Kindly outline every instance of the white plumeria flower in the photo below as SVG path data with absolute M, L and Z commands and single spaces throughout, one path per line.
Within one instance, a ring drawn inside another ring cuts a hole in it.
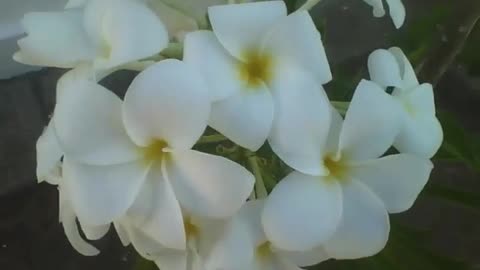
M 388 213 L 398 213 L 410 208 L 427 181 L 433 166 L 429 160 L 408 154 L 392 155 L 381 157 L 390 147 L 400 128 L 401 120 L 398 106 L 383 89 L 370 81 L 362 81 L 357 88 L 343 123 L 339 114 L 334 112 L 326 151 L 322 153 L 324 166 L 328 173 L 324 175 L 308 175 L 297 172 L 291 173 L 274 188 L 266 202 L 262 220 L 267 237 L 271 243 L 280 248 L 291 251 L 309 250 L 320 246 L 324 254 L 337 259 L 352 259 L 372 255 L 380 251 L 387 241 L 390 227 Z
M 288 16 L 283 0 L 262 2 L 217 6 L 210 7 L 208 13 L 214 31 L 201 31 L 190 33 L 185 37 L 184 61 L 202 72 L 208 83 L 214 103 L 212 109 L 209 125 L 239 145 L 254 151 L 260 147 L 268 137 L 275 152 L 286 162 L 311 170 L 312 162 L 308 163 L 313 150 L 306 148 L 298 149 L 298 142 L 312 142 L 311 137 L 320 133 L 326 136 L 326 131 L 313 129 L 305 124 L 300 116 L 328 124 L 330 118 L 328 101 L 321 86 L 332 78 L 320 35 L 309 14 L 304 11 L 294 13 Z
M 394 24 L 397 29 L 401 27 L 404 23 L 406 15 L 406 12 L 404 4 L 403 6 L 402 0 L 386 0 L 387 3 L 389 7 L 389 13 L 392 19 Z M 373 13 L 375 17 L 381 17 L 385 16 L 385 11 L 383 3 L 383 0 L 364 0 L 366 3 L 373 7 Z
M 94 225 L 104 225 L 120 218 L 128 212 L 141 192 L 151 192 L 152 204 L 148 211 L 133 219 L 143 232 L 169 248 L 184 249 L 186 242 L 181 207 L 198 216 L 218 218 L 228 217 L 240 208 L 253 189 L 254 177 L 242 166 L 223 158 L 190 150 L 206 128 L 210 107 L 209 97 L 203 80 L 185 64 L 177 60 L 165 60 L 150 67 L 138 75 L 127 91 L 124 102 L 106 89 L 90 81 L 79 82 L 63 93 L 56 107 L 53 119 L 55 133 L 64 155 L 62 168 L 63 174 L 63 188 L 67 190 L 74 211 L 82 223 Z M 143 190 L 154 181 L 155 190 Z
M 60 12 L 35 12 L 26 14 L 22 22 L 28 36 L 18 41 L 20 49 L 14 56 L 15 60 L 24 64 L 68 68 L 73 68 L 81 64 L 88 63 L 92 65 L 94 69 L 106 72 L 119 66 L 157 54 L 168 46 L 168 35 L 165 27 L 155 14 L 145 5 L 139 1 L 123 0 L 91 0 L 84 7 L 68 9 Z
M 214 250 L 206 260 L 207 269 L 218 270 L 216 269 L 246 270 L 294 270 L 292 269 L 300 270 L 300 268 L 317 264 L 329 258 L 319 250 L 312 250 L 304 252 L 293 252 L 280 249 L 267 239 L 261 223 L 261 216 L 265 201 L 263 200 L 248 201 L 233 218 L 230 222 L 230 229 L 220 241 L 217 247 L 222 247 L 227 246 L 227 251 L 229 246 L 236 246 L 235 253 L 226 253 L 219 250 Z
M 135 225 L 131 218 L 131 214 L 127 214 L 118 221 L 114 223 L 120 239 L 125 246 L 131 243 L 139 253 L 143 257 L 156 263 L 160 269 L 180 269 L 190 270 L 213 269 L 206 265 L 206 259 L 211 253 L 215 253 L 217 259 L 228 259 L 234 257 L 241 258 L 242 254 L 238 254 L 237 250 L 243 250 L 251 243 L 244 225 L 242 224 L 233 224 L 231 225 L 224 220 L 203 218 L 195 217 L 184 212 L 184 224 L 183 228 L 187 237 L 186 250 L 169 249 L 144 232 L 142 228 Z M 149 202 L 139 197 L 133 209 L 129 210 L 132 214 L 136 211 L 148 206 Z M 233 230 L 236 232 L 235 239 L 228 238 Z
M 423 157 L 430 158 L 437 152 L 441 145 L 443 140 L 443 131 L 441 125 L 436 116 L 433 88 L 430 83 L 419 84 L 414 70 L 408 59 L 400 48 L 394 47 L 387 50 L 382 49 L 374 51 L 370 56 L 368 62 L 369 72 L 372 80 L 383 87 L 395 87 L 392 95 L 402 106 L 403 110 L 404 125 L 394 143 L 395 148 L 401 152 L 415 154 Z

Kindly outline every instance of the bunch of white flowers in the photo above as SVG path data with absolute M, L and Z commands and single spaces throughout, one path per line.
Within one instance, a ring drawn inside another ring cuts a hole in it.
M 274 1 L 210 6 L 207 10 L 212 30 L 197 30 L 187 33 L 184 38 L 182 59 L 159 59 L 172 38 L 149 0 L 88 0 L 70 2 L 66 11 L 29 14 L 23 19 L 28 35 L 19 42 L 20 48 L 14 58 L 28 64 L 73 68 L 58 81 L 56 107 L 50 123 L 37 143 L 38 179 L 58 186 L 60 195 L 60 221 L 72 246 L 84 255 L 96 255 L 99 251 L 80 236 L 77 220 L 87 239 L 94 240 L 103 237 L 113 224 L 123 244 L 132 244 L 143 257 L 155 261 L 162 270 L 179 269 L 297 269 L 330 259 L 354 259 L 376 254 L 385 246 L 389 233 L 389 213 L 399 213 L 410 208 L 426 183 L 433 167 L 430 160 L 442 143 L 442 129 L 436 118 L 432 85 L 419 83 L 407 58 L 399 48 L 377 50 L 370 55 L 368 65 L 371 80 L 361 80 L 343 118 L 328 99 L 323 87 L 332 77 L 320 35 L 307 11 L 301 9 L 288 15 L 284 1 Z M 236 161 L 192 149 L 202 138 L 208 125 L 238 146 L 231 149 L 248 156 L 251 172 L 244 167 L 242 159 Z M 259 161 L 255 152 L 267 142 L 273 153 L 290 167 L 290 173 L 278 181 L 269 194 L 263 182 Z M 141 71 L 129 87 L 123 99 L 99 84 L 100 79 L 116 70 L 133 67 Z

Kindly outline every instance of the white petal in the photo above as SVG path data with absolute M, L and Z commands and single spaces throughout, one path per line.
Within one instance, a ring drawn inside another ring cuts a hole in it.
M 279 257 L 284 258 L 284 260 L 289 262 L 295 265 L 300 267 L 304 267 L 316 265 L 320 263 L 329 259 L 329 257 L 324 248 L 321 246 L 315 248 L 311 250 L 299 252 L 276 251 Z
M 254 240 L 255 247 L 267 241 L 267 239 L 263 229 L 261 218 L 265 203 L 265 199 L 258 199 L 254 200 L 250 200 L 244 204 L 235 217 L 233 218 L 234 222 L 240 222 L 246 225 L 250 235 L 250 238 Z
M 264 36 L 272 25 L 282 16 L 286 16 L 287 12 L 286 7 L 283 1 L 268 1 L 264 2 L 249 3 L 230 5 L 213 6 L 208 9 L 209 18 L 214 32 L 218 39 L 229 52 L 241 60 L 246 50 L 259 47 Z
M 407 89 L 409 89 L 418 86 L 419 84 L 415 71 L 412 66 L 412 65 L 407 57 L 400 48 L 397 47 L 393 47 L 387 50 L 395 56 L 400 66 L 402 77 L 403 82 L 402 83 L 402 88 Z
M 240 76 L 238 70 L 238 61 L 229 54 L 223 47 L 215 36 L 212 31 L 198 31 L 187 34 L 185 38 L 184 49 L 184 56 L 183 61 L 198 70 L 207 81 L 211 96 L 213 101 L 217 101 L 225 98 L 236 92 L 241 88 L 239 80 Z
M 131 242 L 128 233 L 127 229 L 123 226 L 121 222 L 116 221 L 116 222 L 113 223 L 114 227 L 121 242 L 124 247 L 128 246 Z
M 237 144 L 253 151 L 258 150 L 265 142 L 271 130 L 274 116 L 274 109 L 273 100 L 271 95 L 265 86 L 255 89 L 243 89 L 232 96 L 226 99 L 216 102 L 212 106 L 212 112 L 210 116 L 209 125 Z
M 94 57 L 95 52 L 83 28 L 82 19 L 83 14 L 77 10 L 70 10 L 62 12 L 42 12 L 28 13 L 24 18 L 22 22 L 24 28 L 27 34 L 25 38 L 19 40 L 18 44 L 21 49 L 14 55 L 14 59 L 18 62 L 31 65 L 48 66 L 67 68 L 73 67 L 82 62 L 90 60 Z
M 400 152 L 415 154 L 427 158 L 432 157 L 439 149 L 443 141 L 443 131 L 440 123 L 435 115 L 435 108 L 432 85 L 428 84 L 423 84 L 409 91 L 398 92 L 399 94 L 398 98 L 403 105 L 404 111 L 404 125 L 399 134 L 395 140 L 394 145 Z
M 232 222 L 227 225 L 227 227 L 219 239 L 214 245 L 212 250 L 206 260 L 206 269 L 245 269 L 249 267 L 254 257 L 254 253 L 255 245 L 254 240 L 251 236 L 247 225 L 243 222 Z
M 400 116 L 400 109 L 398 103 L 391 96 L 386 93 L 377 85 L 369 81 L 363 80 L 358 86 L 353 97 L 345 118 L 340 138 L 340 150 L 346 159 L 357 160 L 376 158 L 386 152 L 393 143 L 394 139 L 399 133 L 402 123 Z
M 268 239 L 274 246 L 287 251 L 302 251 L 309 250 L 321 244 L 332 236 L 340 220 L 342 213 L 342 199 L 340 187 L 336 181 L 327 181 L 320 177 L 308 176 L 297 172 L 293 172 L 285 178 L 275 187 L 266 201 L 262 219 L 263 226 Z
M 187 252 L 173 251 L 167 251 L 163 253 L 157 256 L 158 257 L 154 260 L 159 269 L 163 269 L 170 270 L 168 269 L 177 270 L 182 270 L 186 269 L 189 270 L 193 270 L 187 268 Z
M 68 89 L 62 89 L 61 97 L 57 104 L 53 118 L 55 130 L 61 146 L 66 154 L 75 159 L 89 164 L 102 165 L 121 163 L 134 160 L 139 157 L 139 152 L 135 146 L 127 135 L 123 126 L 121 115 L 121 100 L 111 92 L 99 85 L 92 82 L 79 80 L 74 84 L 68 84 Z
M 407 154 L 401 154 L 397 155 L 392 155 L 382 158 L 365 162 L 357 165 L 352 168 L 352 175 L 357 179 L 361 181 L 369 187 L 383 202 L 388 212 L 393 213 L 397 213 L 405 211 L 411 207 L 428 180 L 431 172 L 433 168 L 433 164 L 427 159 Z
M 75 8 L 79 8 L 85 6 L 85 5 L 88 0 L 69 0 L 65 6 L 65 9 Z
M 406 14 L 405 6 L 403 4 L 401 0 L 386 0 L 386 1 L 389 6 L 389 12 L 392 19 L 396 28 L 400 28 L 403 24 L 405 20 Z
M 39 138 L 36 144 L 37 159 L 37 165 L 36 172 L 37 178 L 39 182 L 46 181 L 51 184 L 58 185 L 60 180 L 60 175 L 61 157 L 63 156 L 63 152 L 61 149 L 54 131 L 53 123 L 51 120 L 48 125 L 45 129 L 43 133 Z
M 283 72 L 281 79 L 277 79 L 272 87 L 275 109 L 275 115 L 272 128 L 269 137 L 269 143 L 275 153 L 287 164 L 294 169 L 307 174 L 316 175 L 321 175 L 325 174 L 325 169 L 321 166 L 329 129 L 331 117 L 331 110 L 328 98 L 322 87 L 308 74 L 290 68 L 287 72 Z
M 87 239 L 92 240 L 98 240 L 105 236 L 108 232 L 110 228 L 110 224 L 104 225 L 95 226 L 84 224 L 80 224 L 83 231 Z
M 371 80 L 376 83 L 383 87 L 395 86 L 396 87 L 402 87 L 402 74 L 400 68 L 401 68 L 397 58 L 389 51 L 384 49 L 378 49 L 370 54 L 368 61 L 368 68 Z
M 132 207 L 128 210 L 127 215 L 133 224 L 142 230 L 147 236 L 160 243 L 167 248 L 178 249 L 185 249 L 186 245 L 186 238 L 184 229 L 182 213 L 178 202 L 176 198 L 170 183 L 163 177 L 160 164 L 156 164 L 150 169 L 145 182 Z
M 254 181 L 253 175 L 247 170 L 238 164 L 225 158 L 190 150 L 184 151 L 172 151 L 171 158 L 167 159 L 167 164 L 166 168 L 168 177 L 172 184 L 176 195 L 182 207 L 197 216 L 217 218 L 225 218 L 233 215 L 246 201 L 253 189 Z
M 96 166 L 77 163 L 65 157 L 63 163 L 63 171 L 65 188 L 68 190 L 73 207 L 77 215 L 82 223 L 94 225 L 101 225 L 109 223 L 124 214 L 134 201 L 144 181 L 147 168 L 144 164 L 137 162 L 105 166 Z
M 102 42 L 104 58 L 96 62 L 98 66 L 104 68 L 109 68 L 137 60 L 143 59 L 159 53 L 168 46 L 168 34 L 166 28 L 152 10 L 139 1 L 130 1 L 105 0 L 101 1 L 90 1 L 86 8 L 86 12 L 99 8 L 96 3 L 100 5 L 106 5 L 99 2 L 108 2 L 108 8 L 102 15 L 101 25 L 94 25 L 95 29 L 89 32 L 96 31 L 97 37 Z M 87 15 L 85 19 L 90 19 Z
M 149 7 L 155 12 L 165 25 L 168 30 L 169 35 L 177 41 L 183 41 L 184 35 L 189 32 L 194 31 L 199 29 L 197 21 L 193 18 L 184 13 L 180 10 L 162 1 L 149 1 Z M 206 16 L 206 7 L 204 10 L 205 14 L 203 15 Z
M 443 132 L 441 124 L 435 117 L 425 116 L 407 120 L 406 124 L 396 139 L 395 138 L 394 147 L 400 152 L 414 154 L 422 157 L 429 158 L 435 155 L 442 144 L 443 140 Z
M 388 214 L 383 204 L 379 198 L 363 184 L 355 180 L 351 180 L 342 186 L 343 192 L 343 209 L 342 220 L 335 234 L 325 245 L 325 249 L 330 256 L 336 259 L 355 259 L 374 255 L 383 249 L 387 242 L 390 228 Z
M 272 56 L 276 65 L 286 65 L 301 68 L 312 73 L 312 74 L 319 84 L 325 84 L 331 80 L 332 76 L 324 48 L 322 43 L 321 36 L 310 16 L 307 11 L 300 11 L 292 14 L 279 20 L 268 33 L 265 37 L 263 45 L 263 49 L 265 53 Z M 276 76 L 283 76 L 281 74 Z
M 382 17 L 385 15 L 385 11 L 382 0 L 364 0 L 366 3 L 373 7 L 373 13 L 375 17 Z
M 165 140 L 171 147 L 187 149 L 192 147 L 205 130 L 210 112 L 210 98 L 208 94 L 207 87 L 200 74 L 181 61 L 168 59 L 151 66 L 138 75 L 134 80 L 127 91 L 124 103 L 124 123 L 130 136 L 140 145 L 148 145 L 152 139 Z
M 78 226 L 76 222 L 76 217 L 74 212 L 71 206 L 69 201 L 64 198 L 66 194 L 60 193 L 60 197 L 59 201 L 60 205 L 59 212 L 59 219 L 63 226 L 65 234 L 72 246 L 81 254 L 85 256 L 94 256 L 99 254 L 99 250 L 90 244 L 81 237 Z
M 332 106 L 331 107 L 331 119 L 327 141 L 325 149 L 325 153 L 327 154 L 334 155 L 338 152 L 340 136 L 343 125 L 343 119 L 339 112 Z

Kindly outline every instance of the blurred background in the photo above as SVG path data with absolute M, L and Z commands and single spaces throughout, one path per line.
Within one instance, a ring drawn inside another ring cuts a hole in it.
M 319 270 L 368 269 L 377 270 L 390 269 L 395 270 L 480 269 L 480 22 L 480 0 L 403 0 L 407 10 L 407 23 L 399 30 L 395 30 L 389 17 L 373 19 L 371 8 L 360 0 L 324 0 L 312 10 L 312 16 L 321 31 L 335 79 L 326 86 L 330 99 L 340 101 L 350 99 L 354 88 L 361 78 L 368 78 L 366 64 L 369 53 L 375 49 L 399 46 L 405 51 L 414 65 L 421 81 L 434 83 L 438 115 L 444 127 L 445 141 L 440 151 L 434 159 L 435 167 L 429 183 L 411 210 L 405 213 L 391 216 L 392 230 L 386 249 L 375 257 L 352 261 L 329 261 L 313 268 Z M 98 257 L 85 257 L 75 252 L 68 242 L 58 221 L 57 189 L 53 186 L 35 183 L 35 143 L 48 121 L 54 106 L 56 80 L 65 72 L 58 69 L 44 69 L 0 81 L 0 270 L 65 270 L 90 269 L 143 270 L 152 269 L 150 264 L 139 260 L 132 248 L 123 248 L 113 231 L 95 244 L 102 252 Z M 117 72 L 101 83 L 119 92 L 124 92 L 134 75 L 130 72 Z M 286 0 L 291 11 L 302 2 Z

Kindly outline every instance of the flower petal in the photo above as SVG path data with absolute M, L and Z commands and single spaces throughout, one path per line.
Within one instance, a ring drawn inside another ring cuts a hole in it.
M 321 244 L 332 236 L 340 220 L 342 212 L 342 199 L 340 187 L 336 181 L 327 181 L 320 177 L 315 177 L 302 174 L 298 172 L 293 172 L 276 185 L 266 201 L 264 211 L 262 217 L 262 223 L 268 240 L 277 248 L 288 251 L 304 251 L 312 249 Z
M 309 74 L 290 68 L 287 72 L 283 72 L 282 79 L 278 79 L 272 87 L 275 107 L 275 115 L 271 132 L 268 139 L 273 151 L 287 164 L 293 168 L 303 173 L 314 175 L 325 175 L 325 169 L 321 165 L 331 119 L 331 110 L 328 98 L 322 87 Z
M 366 3 L 373 7 L 373 13 L 375 17 L 383 17 L 385 14 L 385 10 L 383 4 L 383 0 L 364 0 Z
M 213 101 L 217 101 L 225 98 L 236 92 L 241 88 L 239 80 L 239 75 L 237 69 L 238 61 L 229 54 L 223 47 L 215 36 L 212 31 L 197 31 L 185 35 L 184 56 L 183 61 L 201 72 L 208 84 Z
M 428 84 L 423 84 L 408 91 L 396 91 L 394 94 L 403 105 L 404 111 L 404 125 L 394 143 L 395 148 L 401 152 L 415 154 L 427 158 L 432 157 L 439 149 L 443 141 L 443 131 L 440 123 L 435 114 L 435 106 L 432 85 Z
M 46 181 L 52 185 L 56 185 L 60 184 L 61 178 L 60 168 L 61 164 L 61 158 L 63 155 L 63 153 L 56 137 L 53 125 L 53 121 L 50 121 L 48 125 L 45 129 L 43 133 L 39 138 L 36 144 L 37 160 L 37 165 L 36 172 L 37 178 L 39 182 Z
M 146 235 L 166 247 L 181 250 L 186 248 L 186 238 L 184 229 L 182 213 L 178 202 L 173 191 L 171 184 L 163 177 L 160 164 L 155 164 L 150 169 L 142 188 L 136 200 L 127 213 L 127 216 L 135 226 L 139 228 Z
M 60 202 L 59 211 L 59 218 L 64 230 L 66 236 L 72 246 L 76 250 L 81 254 L 85 256 L 95 256 L 99 254 L 99 250 L 89 243 L 82 238 L 79 232 L 78 226 L 76 222 L 76 216 L 72 207 L 67 199 L 63 191 L 59 193 L 60 195 L 59 204 Z
M 111 92 L 97 84 L 86 80 L 77 80 L 75 84 L 63 84 L 68 85 L 68 89 L 61 89 L 62 93 L 55 109 L 53 120 L 56 133 L 61 146 L 65 154 L 77 160 L 88 164 L 99 165 L 104 165 L 115 164 L 132 161 L 139 157 L 139 152 L 135 146 L 127 135 L 123 126 L 121 115 L 121 100 Z
M 125 125 L 129 134 L 136 143 L 145 146 L 155 139 L 164 140 L 168 143 L 170 147 L 188 149 L 192 147 L 205 130 L 210 112 L 210 99 L 205 83 L 199 74 L 181 61 L 170 59 L 159 62 L 151 66 L 138 75 L 134 80 L 127 91 L 124 102 L 123 113 Z
M 298 252 L 276 251 L 277 254 L 286 261 L 287 261 L 295 265 L 300 267 L 304 267 L 316 265 L 320 263 L 329 259 L 330 258 L 323 247 L 321 246 L 315 248 L 311 250 Z
M 397 155 L 392 155 L 358 164 L 352 168 L 352 175 L 357 179 L 361 181 L 365 184 L 383 201 L 388 212 L 393 213 L 397 213 L 405 211 L 411 207 L 428 180 L 431 172 L 433 168 L 433 164 L 427 159 L 407 154 L 401 154 Z
M 185 251 L 165 251 L 157 256 L 155 260 L 156 265 L 160 269 L 180 269 L 178 270 L 188 269 L 187 266 L 187 252 Z
M 386 0 L 386 1 L 389 6 L 389 12 L 392 19 L 396 28 L 398 29 L 403 25 L 405 21 L 406 13 L 405 7 L 402 2 L 401 0 Z
M 265 86 L 255 89 L 243 89 L 232 96 L 226 99 L 216 102 L 212 106 L 212 112 L 209 121 L 209 125 L 237 144 L 252 151 L 258 150 L 265 142 L 271 130 L 274 116 L 274 109 L 273 100 L 271 95 Z
M 20 39 L 18 42 L 20 49 L 14 56 L 15 61 L 25 64 L 43 66 L 49 66 L 65 68 L 71 68 L 83 62 L 93 59 L 95 52 L 83 27 L 83 13 L 77 10 L 69 10 L 61 12 L 40 12 L 28 13 L 24 18 L 22 22 L 24 28 L 27 34 L 25 38 Z
M 400 68 L 400 63 L 396 57 L 390 51 L 383 49 L 378 49 L 371 53 L 368 59 L 368 68 L 371 80 L 376 83 L 383 87 L 395 86 L 396 87 L 402 87 L 402 74 Z
M 105 166 L 97 166 L 78 163 L 64 156 L 63 167 L 64 185 L 68 191 L 74 209 L 81 222 L 92 225 L 101 225 L 109 223 L 124 214 L 134 201 L 144 181 L 147 168 L 141 162 L 135 162 Z
M 108 232 L 110 228 L 110 224 L 105 225 L 93 226 L 85 224 L 81 224 L 82 231 L 83 231 L 87 239 L 92 240 L 98 240 L 105 236 Z
M 265 1 L 267 2 L 248 3 L 229 5 L 222 5 L 209 7 L 208 12 L 209 17 L 214 33 L 225 48 L 234 56 L 243 60 L 245 50 L 256 48 L 260 45 L 262 39 L 272 25 L 280 18 L 287 15 L 287 10 L 284 1 Z
M 415 71 L 412 66 L 412 65 L 407 57 L 400 48 L 397 47 L 393 47 L 387 50 L 395 56 L 400 66 L 402 77 L 403 82 L 402 83 L 402 88 L 407 89 L 409 89 L 418 86 L 419 84 Z
M 104 12 L 95 11 L 95 14 L 102 16 L 100 25 L 93 25 L 86 23 L 87 27 L 91 26 L 95 27 L 88 32 L 92 33 L 95 32 L 97 38 L 102 44 L 103 48 L 100 49 L 103 57 L 96 62 L 97 67 L 106 68 L 110 68 L 152 56 L 159 53 L 168 46 L 169 37 L 166 28 L 153 11 L 140 1 L 132 1 L 104 0 L 102 1 L 91 1 L 87 4 L 86 13 L 96 9 L 107 8 Z M 86 20 L 90 19 L 87 13 Z
M 387 151 L 400 131 L 402 123 L 400 116 L 400 109 L 398 103 L 378 86 L 370 81 L 362 80 L 358 86 L 353 97 L 345 118 L 340 138 L 340 150 L 345 157 L 351 160 L 358 160 L 376 158 L 380 156 Z
M 166 160 L 166 169 L 168 177 L 172 184 L 176 195 L 182 207 L 196 216 L 218 218 L 224 218 L 232 216 L 245 202 L 253 190 L 254 178 L 250 172 L 238 164 L 231 161 L 225 158 L 191 150 L 181 151 L 172 151 L 170 158 Z
M 343 195 L 343 209 L 342 220 L 336 232 L 324 246 L 328 254 L 335 259 L 355 259 L 374 255 L 383 249 L 387 242 L 390 228 L 388 213 L 380 199 L 362 183 L 355 180 L 352 180 L 342 185 Z
M 115 221 L 113 224 L 119 238 L 123 246 L 125 247 L 131 244 L 130 238 L 128 234 L 128 232 L 124 225 L 121 222 Z
M 264 53 L 272 56 L 276 65 L 285 65 L 291 67 L 301 68 L 312 73 L 312 74 L 319 84 L 322 85 L 330 81 L 332 77 L 327 57 L 322 43 L 321 36 L 314 23 L 311 17 L 307 11 L 298 11 L 280 19 L 272 28 L 264 38 L 263 49 Z M 281 76 L 284 74 L 279 74 L 275 76 Z

